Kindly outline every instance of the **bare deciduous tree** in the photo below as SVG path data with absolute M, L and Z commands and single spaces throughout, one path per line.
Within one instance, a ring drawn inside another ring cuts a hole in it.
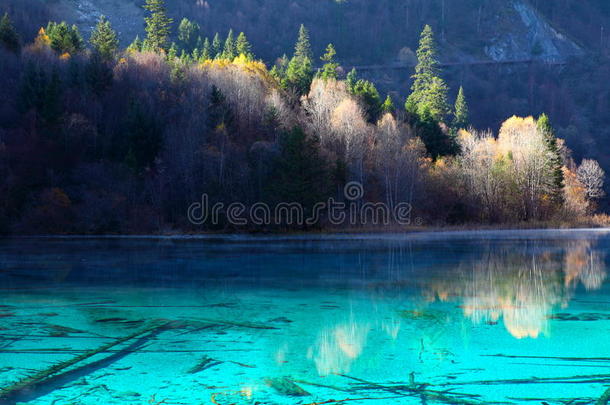
M 367 139 L 370 132 L 369 126 L 364 118 L 364 112 L 359 104 L 351 98 L 345 98 L 339 104 L 332 113 L 331 120 L 332 131 L 342 148 L 344 159 L 356 174 L 359 180 L 363 183 L 364 177 L 364 159 L 367 148 Z
M 605 173 L 596 160 L 588 159 L 584 159 L 581 163 L 577 170 L 577 174 L 578 180 L 584 185 L 586 194 L 589 199 L 597 199 L 603 197 L 605 194 L 603 189 Z
M 326 148 L 333 149 L 335 140 L 332 132 L 331 123 L 333 112 L 342 101 L 350 97 L 344 82 L 332 79 L 326 80 L 318 79 L 314 79 L 309 94 L 302 98 L 302 103 L 306 117 L 307 126 L 310 132 L 319 136 L 322 147 Z

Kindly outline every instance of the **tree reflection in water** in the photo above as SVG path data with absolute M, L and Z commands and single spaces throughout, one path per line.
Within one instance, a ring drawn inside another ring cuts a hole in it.
M 352 300 L 350 311 L 339 311 L 331 318 L 317 319 L 317 337 L 306 332 L 300 337 L 315 341 L 307 347 L 307 358 L 314 363 L 319 375 L 349 372 L 357 358 L 367 351 L 367 358 L 372 357 L 370 352 L 383 350 L 370 341 L 379 332 L 392 341 L 397 341 L 400 332 L 408 333 L 415 342 L 418 361 L 434 364 L 447 360 L 447 352 L 427 350 L 457 331 L 446 329 L 450 322 L 455 321 L 455 315 L 450 311 L 434 309 L 431 305 L 457 303 L 463 315 L 475 325 L 502 323 L 511 336 L 518 339 L 535 338 L 549 334 L 553 309 L 566 308 L 575 290 L 581 284 L 587 291 L 600 289 L 606 277 L 603 251 L 595 249 L 595 240 L 563 241 L 551 249 L 547 246 L 539 249 L 534 245 L 484 246 L 478 258 L 466 257 L 456 265 L 433 273 L 431 277 L 418 278 L 417 282 L 422 300 L 413 299 L 414 291 L 408 288 L 409 282 L 395 280 L 389 283 L 375 284 L 365 302 Z M 409 303 L 407 309 L 396 309 L 396 302 Z M 395 263 L 392 259 L 392 268 L 388 268 L 388 273 L 396 274 Z M 363 308 L 353 308 L 361 304 Z
M 536 338 L 541 334 L 548 334 L 549 318 L 555 306 L 567 307 L 573 291 L 581 282 L 587 291 L 599 289 L 606 277 L 604 266 L 603 253 L 594 250 L 594 242 L 586 240 L 567 243 L 562 251 L 552 254 L 546 252 L 538 253 L 527 252 L 520 253 L 508 248 L 502 251 L 487 252 L 483 258 L 478 261 L 461 264 L 452 277 L 430 282 L 426 294 L 429 299 L 444 301 L 459 300 L 465 316 L 477 323 L 496 323 L 501 318 L 506 329 L 516 338 Z

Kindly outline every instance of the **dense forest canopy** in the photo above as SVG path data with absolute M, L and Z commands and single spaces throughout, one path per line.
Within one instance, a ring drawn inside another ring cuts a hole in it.
M 420 31 L 428 23 L 436 33 L 442 62 L 452 64 L 445 68 L 445 80 L 454 91 L 464 84 L 472 101 L 476 100 L 478 108 L 471 110 L 471 122 L 479 128 L 498 128 L 507 116 L 549 113 L 560 137 L 566 141 L 578 159 L 590 156 L 596 158 L 606 170 L 610 170 L 610 153 L 603 146 L 610 142 L 610 116 L 604 112 L 610 107 L 609 55 L 610 45 L 610 6 L 606 0 L 376 0 L 314 0 L 193 0 L 174 0 L 167 2 L 168 16 L 174 20 L 173 39 L 178 39 L 178 26 L 184 16 L 199 26 L 202 37 L 211 40 L 217 31 L 225 38 L 229 29 L 246 32 L 259 58 L 272 65 L 282 55 L 291 53 L 296 28 L 303 24 L 312 31 L 311 44 L 316 54 L 322 54 L 328 43 L 333 43 L 347 72 L 354 66 L 390 66 L 397 62 L 413 65 Z M 100 14 L 106 15 L 118 32 L 122 46 L 127 46 L 137 35 L 144 36 L 145 0 L 3 0 L 4 11 L 8 11 L 19 31 L 29 40 L 50 20 L 75 23 L 87 39 Z M 362 77 L 374 82 L 382 93 L 392 92 L 395 97 L 408 93 L 410 68 L 400 70 L 385 68 L 359 71 Z M 517 64 L 503 63 L 511 60 L 535 61 Z M 476 64 L 477 61 L 499 61 L 495 64 Z
M 321 47 L 311 39 L 328 37 L 323 31 L 310 31 L 304 23 L 289 28 L 295 42 L 290 52 L 278 41 L 283 51 L 262 61 L 241 17 L 221 28 L 178 1 L 169 10 L 163 0 L 145 0 L 142 19 L 145 29 L 125 47 L 111 17 L 100 16 L 92 30 L 84 36 L 78 26 L 61 21 L 44 22 L 29 41 L 27 20 L 12 2 L 0 23 L 0 83 L 5 101 L 0 110 L 0 230 L 4 232 L 159 232 L 175 230 L 233 229 L 226 219 L 202 226 L 192 223 L 185 213 L 204 193 L 212 202 L 254 204 L 298 203 L 308 213 L 315 212 L 316 202 L 347 199 L 343 186 L 351 181 L 362 185 L 362 202 L 381 202 L 392 209 L 408 203 L 410 216 L 426 224 L 481 223 L 516 223 L 526 221 L 578 221 L 592 215 L 604 195 L 604 171 L 595 160 L 575 158 L 560 136 L 568 130 L 552 126 L 553 114 L 517 111 L 526 118 L 513 116 L 502 123 L 497 134 L 472 128 L 472 117 L 482 106 L 466 84 L 452 89 L 443 52 L 455 53 L 446 44 L 451 2 L 413 2 L 400 11 L 430 17 L 440 31 L 425 23 L 415 23 L 421 32 L 412 52 L 401 52 L 416 65 L 402 80 L 409 90 L 379 91 L 378 86 L 355 68 L 347 72 L 341 67 L 342 51 L 352 54 L 340 33 Z M 285 224 L 278 218 L 271 228 L 318 228 L 330 224 L 324 214 L 313 223 Z M 355 39 L 349 44 L 361 50 L 360 58 L 380 59 Z M 580 46 L 563 42 L 552 46 L 580 52 Z M 342 11 L 343 2 L 319 2 Z M 374 16 L 379 5 L 366 3 Z M 387 38 L 384 32 L 366 38 Z M 259 9 L 269 13 L 270 1 Z M 550 48 L 540 45 L 542 57 Z M 222 7 L 238 6 L 227 0 Z M 175 15 L 181 9 L 189 18 Z

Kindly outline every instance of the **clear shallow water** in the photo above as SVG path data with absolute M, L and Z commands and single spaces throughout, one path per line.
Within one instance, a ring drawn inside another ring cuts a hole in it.
M 305 404 L 328 403 L 363 404 L 595 403 L 610 386 L 610 289 L 606 254 L 610 248 L 610 235 L 604 231 L 526 231 L 405 235 L 267 237 L 141 238 L 73 238 L 0 240 L 0 386 L 5 389 L 1 403 L 56 404 Z M 54 365 L 64 368 L 48 373 Z

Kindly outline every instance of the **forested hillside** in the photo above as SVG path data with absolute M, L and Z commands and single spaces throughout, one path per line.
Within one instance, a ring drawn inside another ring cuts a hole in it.
M 185 16 L 199 25 L 202 38 L 212 39 L 215 33 L 225 36 L 229 29 L 246 32 L 259 58 L 270 64 L 285 53 L 289 55 L 298 25 L 305 24 L 312 32 L 312 50 L 320 56 L 329 42 L 336 46 L 340 64 L 386 66 L 396 63 L 413 64 L 419 34 L 425 23 L 431 25 L 436 32 L 442 61 L 453 64 L 444 77 L 455 90 L 461 85 L 468 87 L 471 98 L 481 107 L 472 112 L 472 122 L 481 128 L 497 128 L 505 117 L 514 113 L 525 115 L 545 112 L 552 117 L 558 131 L 579 158 L 589 155 L 598 158 L 604 167 L 610 169 L 610 155 L 603 146 L 610 142 L 610 118 L 604 112 L 609 109 L 610 90 L 608 54 L 610 49 L 610 6 L 606 0 L 399 0 L 313 0 L 173 0 L 167 4 L 169 16 L 178 24 Z M 24 38 L 30 39 L 50 20 L 66 21 L 77 25 L 87 38 L 101 13 L 113 22 L 122 45 L 127 46 L 136 36 L 144 34 L 144 0 L 4 0 L 4 4 Z M 411 69 L 374 69 L 360 73 L 376 83 L 382 91 L 403 94 L 409 89 Z M 473 61 L 491 61 L 532 60 L 536 63 L 472 65 Z M 567 63 L 559 65 L 547 65 L 549 61 Z
M 603 171 L 595 160 L 581 158 L 589 151 L 602 158 L 605 128 L 596 126 L 606 118 L 607 73 L 596 61 L 605 60 L 603 34 L 598 48 L 583 44 L 592 30 L 557 31 L 567 22 L 556 16 L 556 9 L 525 2 L 476 1 L 336 2 L 318 0 L 320 8 L 276 1 L 170 2 L 167 10 L 162 0 L 147 0 L 143 6 L 120 3 L 134 12 L 126 16 L 97 16 L 91 30 L 67 23 L 74 10 L 60 0 L 46 5 L 31 1 L 8 3 L 0 25 L 0 84 L 5 102 L 0 109 L 0 229 L 4 232 L 156 232 L 176 230 L 234 229 L 225 219 L 201 226 L 189 221 L 186 210 L 205 194 L 211 203 L 274 204 L 296 201 L 310 215 L 319 201 L 347 199 L 343 188 L 348 181 L 362 184 L 363 202 L 382 202 L 392 209 L 409 206 L 408 218 L 429 224 L 466 223 L 516 223 L 526 221 L 586 221 L 603 197 Z M 330 224 L 324 214 L 313 223 L 285 224 L 279 219 L 261 228 L 319 228 Z M 596 13 L 592 26 L 608 11 L 593 1 L 578 12 Z M 99 10 L 111 4 L 103 0 L 77 3 L 86 10 Z M 80 15 L 81 26 L 97 13 Z M 384 64 L 399 67 L 384 73 Z M 495 132 L 475 130 L 489 125 Z M 137 34 L 126 42 L 124 32 Z
M 490 57 L 500 51 L 504 42 L 513 42 L 521 46 L 505 56 L 530 55 L 536 57 L 551 56 L 555 47 L 560 58 L 579 53 L 570 43 L 589 51 L 605 53 L 609 49 L 608 32 L 603 32 L 610 18 L 610 6 L 603 0 L 578 1 L 574 0 L 559 0 L 555 1 L 527 0 L 404 0 L 398 1 L 332 0 L 174 0 L 167 3 L 168 13 L 177 23 L 185 16 L 200 25 L 202 36 L 212 37 L 216 31 L 225 35 L 229 28 L 246 32 L 258 51 L 259 56 L 268 62 L 291 50 L 295 28 L 304 23 L 316 34 L 312 39 L 312 48 L 319 54 L 329 42 L 333 42 L 346 62 L 350 64 L 387 62 L 398 58 L 401 50 L 405 47 L 415 50 L 420 32 L 424 24 L 430 24 L 439 34 L 439 43 L 446 59 Z M 130 43 L 136 35 L 143 35 L 144 0 L 5 0 L 5 8 L 13 15 L 17 27 L 30 37 L 50 19 L 63 20 L 76 24 L 87 36 L 101 13 L 112 19 L 123 45 Z

